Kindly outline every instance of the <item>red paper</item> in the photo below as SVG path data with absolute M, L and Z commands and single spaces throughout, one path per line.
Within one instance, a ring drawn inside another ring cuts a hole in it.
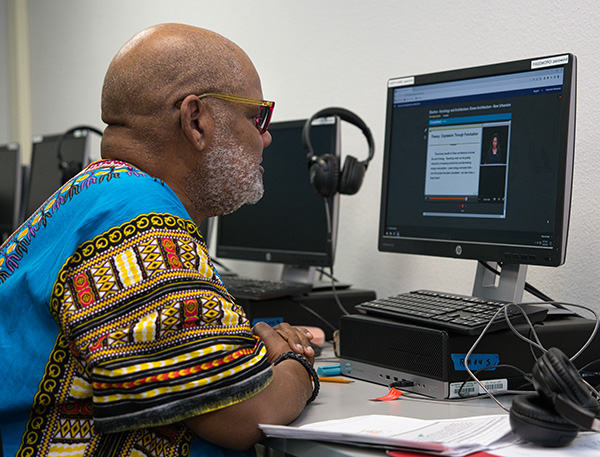
M 382 397 L 380 397 L 373 400 L 376 401 L 389 401 L 398 399 L 402 394 L 403 393 L 399 390 L 395 388 L 391 388 L 388 394 Z
M 423 457 L 431 454 L 426 454 L 418 453 L 407 451 L 387 451 L 387 454 L 391 457 Z M 497 457 L 496 455 L 488 453 L 484 451 L 469 454 L 465 457 Z

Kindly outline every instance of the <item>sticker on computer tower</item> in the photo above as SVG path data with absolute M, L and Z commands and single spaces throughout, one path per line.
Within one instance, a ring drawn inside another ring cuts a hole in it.
M 486 394 L 485 390 L 475 381 L 451 383 L 449 387 L 449 394 L 448 398 L 456 398 L 476 396 Z M 495 380 L 482 380 L 480 381 L 490 393 L 495 393 L 506 392 L 508 389 L 508 383 L 507 379 L 497 379 Z
M 285 321 L 282 317 L 260 317 L 258 318 L 254 318 L 252 321 L 252 326 L 259 322 L 264 322 L 273 327 Z
M 471 354 L 468 359 L 468 367 L 472 370 L 476 370 L 487 369 L 487 371 L 494 371 L 499 362 L 499 354 Z M 454 365 L 454 371 L 466 371 L 465 364 L 466 353 L 454 353 L 450 355 Z

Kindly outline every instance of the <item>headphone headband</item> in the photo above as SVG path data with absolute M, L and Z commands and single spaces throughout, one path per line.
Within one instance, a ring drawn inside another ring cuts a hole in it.
M 344 108 L 338 107 L 329 107 L 321 110 L 312 115 L 310 119 L 305 122 L 302 133 L 303 143 L 307 152 L 307 158 L 309 161 L 313 158 L 314 153 L 310 139 L 310 131 L 312 123 L 317 119 L 330 116 L 337 116 L 341 119 L 357 127 L 361 130 L 367 141 L 369 150 L 367 159 L 363 163 L 366 168 L 374 155 L 374 142 L 372 134 L 369 128 L 359 116 L 352 112 Z

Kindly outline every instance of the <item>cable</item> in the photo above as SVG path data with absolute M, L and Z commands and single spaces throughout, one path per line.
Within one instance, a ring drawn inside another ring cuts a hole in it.
M 508 325 L 515 334 L 516 335 L 523 340 L 531 344 L 531 340 L 520 334 L 516 329 L 508 317 L 508 313 L 507 310 L 509 306 L 518 306 L 522 313 L 525 314 L 519 306 L 524 306 L 544 304 L 555 305 L 560 304 L 574 307 L 588 311 L 594 315 L 595 324 L 590 336 L 579 351 L 569 359 L 573 361 L 589 346 L 596 335 L 600 326 L 600 316 L 591 308 L 581 305 L 569 303 L 549 302 L 524 302 L 516 304 L 510 304 L 504 307 L 505 318 Z M 528 318 L 527 320 L 531 329 L 538 344 L 538 348 L 544 352 L 546 352 L 537 336 L 534 326 L 530 322 Z
M 329 258 L 330 262 L 330 266 L 332 266 L 334 262 L 333 232 L 332 225 L 332 219 L 329 205 L 329 201 L 328 197 L 323 197 L 327 230 L 327 254 Z
M 220 266 L 218 267 L 222 268 L 224 271 L 229 272 L 233 271 L 221 262 L 215 259 L 216 258 L 211 258 L 211 262 L 215 265 Z
M 526 372 L 517 367 L 513 365 L 501 364 L 493 365 L 488 367 L 482 368 L 474 372 L 474 375 L 476 375 L 483 371 L 487 371 L 492 369 L 501 368 L 508 368 L 513 369 L 522 375 L 525 380 L 530 384 L 531 380 Z M 471 379 L 472 378 L 466 378 L 460 386 L 458 390 L 458 394 L 460 398 L 473 397 L 471 396 L 461 394 L 462 390 Z
M 543 352 L 547 352 L 540 341 L 533 325 L 525 312 L 520 306 L 535 305 L 539 305 L 539 302 L 528 303 L 527 301 L 520 303 L 510 303 L 505 305 L 496 312 L 482 331 L 465 356 L 465 368 L 470 377 L 479 385 L 489 398 L 496 402 L 504 411 L 510 412 L 507 408 L 499 402 L 496 398 L 475 375 L 468 366 L 468 361 L 476 347 L 487 332 L 490 326 L 500 313 L 504 311 L 504 317 L 509 327 L 517 337 L 529 344 L 534 346 Z M 511 306 L 516 306 L 525 318 L 535 341 L 526 337 L 516 330 L 508 316 L 508 308 Z M 597 333 L 600 322 L 600 317 L 593 309 L 580 305 L 574 304 L 562 303 L 562 305 L 571 306 L 589 311 L 595 316 L 595 324 L 590 336 L 579 351 L 569 359 L 572 361 L 575 360 L 591 343 Z M 599 395 L 595 388 L 590 385 L 587 381 L 583 380 L 590 389 L 597 395 Z M 540 304 L 547 304 L 554 305 L 556 302 L 547 301 Z
M 303 309 L 316 317 L 324 323 L 333 330 L 337 330 L 337 327 L 332 324 L 328 321 L 322 316 L 312 309 L 298 300 L 294 298 L 290 297 L 289 300 L 301 307 Z
M 339 282 L 339 280 L 333 276 L 331 272 L 329 273 L 322 267 L 320 267 L 316 270 L 321 274 L 321 280 L 323 276 L 325 276 L 335 282 Z
M 340 299 L 335 286 L 335 279 L 333 270 L 334 258 L 333 234 L 332 225 L 332 220 L 330 211 L 328 198 L 324 196 L 324 203 L 326 215 L 327 231 L 327 243 L 328 253 L 330 260 L 330 270 L 331 286 L 334 299 L 338 307 L 345 316 L 350 314 L 344 307 Z
M 582 367 L 579 371 L 582 372 L 588 368 L 589 367 L 600 363 L 600 359 L 593 360 L 595 361 L 590 362 Z M 592 373 L 588 373 L 588 375 L 600 375 L 600 372 L 594 372 Z

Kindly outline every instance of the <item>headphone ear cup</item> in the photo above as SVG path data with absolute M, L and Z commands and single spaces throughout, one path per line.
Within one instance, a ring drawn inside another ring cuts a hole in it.
M 594 398 L 575 367 L 565 354 L 557 348 L 551 348 L 539 358 L 532 371 L 532 379 L 534 387 L 540 394 L 550 398 L 555 394 L 564 394 L 571 401 L 597 414 L 600 409 L 598 401 Z
M 339 193 L 350 195 L 357 193 L 362 184 L 366 170 L 364 163 L 360 162 L 352 156 L 347 156 L 344 163 L 340 176 L 339 189 Z
M 563 446 L 568 444 L 576 437 L 578 430 L 589 428 L 584 419 L 588 418 L 592 419 L 600 410 L 600 405 L 592 394 L 575 367 L 565 354 L 557 348 L 551 348 L 536 361 L 532 371 L 532 382 L 538 394 L 517 397 L 513 400 L 510 411 L 510 421 L 512 429 L 517 435 L 526 440 L 544 446 Z
M 338 191 L 339 175 L 339 165 L 338 158 L 330 154 L 326 154 L 318 157 L 313 157 L 310 162 L 309 171 L 310 182 L 318 193 L 325 197 L 332 197 Z
M 310 179 L 318 193 L 327 197 L 331 197 L 337 192 L 345 194 L 355 194 L 360 188 L 369 163 L 373 158 L 375 147 L 371 131 L 361 118 L 347 109 L 336 107 L 321 109 L 305 122 L 302 131 L 302 143 L 306 151 L 310 173 Z M 313 168 L 318 159 L 315 155 L 310 140 L 310 132 L 313 121 L 321 117 L 336 116 L 342 120 L 350 123 L 360 129 L 365 137 L 369 146 L 368 157 L 360 163 L 353 157 L 346 158 L 340 175 L 340 159 L 330 153 L 335 160 L 336 172 L 331 176 L 331 165 L 326 169 Z
M 523 439 L 534 444 L 547 447 L 555 447 L 566 446 L 575 439 L 580 428 L 555 412 L 550 401 L 539 395 L 533 394 L 516 396 L 513 400 L 511 405 L 509 418 L 512 430 L 517 435 Z

